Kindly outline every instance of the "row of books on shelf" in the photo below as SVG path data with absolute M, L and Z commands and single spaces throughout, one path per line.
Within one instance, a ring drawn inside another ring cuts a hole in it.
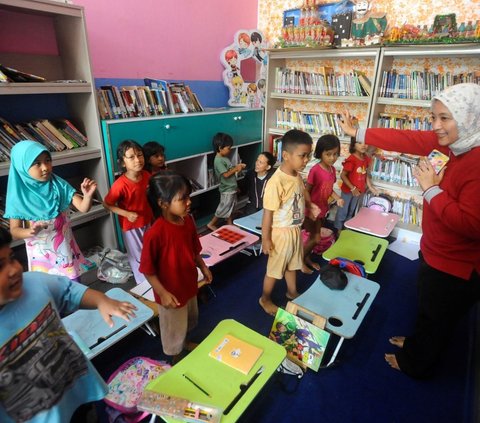
M 404 185 L 410 187 L 418 187 L 419 185 L 415 177 L 413 176 L 412 169 L 413 164 L 399 158 L 391 159 L 387 159 L 374 156 L 372 162 L 371 175 L 373 179 Z
M 109 85 L 100 87 L 97 91 L 98 106 L 101 119 L 118 119 L 132 117 L 137 117 L 156 116 L 169 114 L 199 112 L 204 110 L 196 94 L 192 92 L 189 86 L 182 83 L 169 83 L 165 81 L 148 78 L 144 78 L 145 85 L 139 86 L 134 85 L 118 87 Z
M 383 128 L 405 129 L 410 130 L 432 130 L 432 125 L 429 117 L 414 117 L 406 115 L 386 113 L 380 113 L 379 118 L 377 122 L 377 126 Z
M 289 109 L 276 109 L 276 127 L 280 129 L 298 129 L 310 133 L 322 134 L 327 133 L 334 134 L 337 136 L 343 136 L 343 132 L 338 124 L 336 116 L 334 113 L 324 112 L 313 113 L 296 111 Z
M 10 149 L 18 142 L 24 140 L 32 140 L 40 142 L 50 151 L 54 152 L 86 146 L 88 141 L 87 137 L 80 132 L 73 124 L 70 120 L 64 118 L 60 119 L 40 119 L 27 122 L 17 123 L 13 124 L 0 117 L 0 161 L 6 161 L 10 160 Z
M 422 100 L 429 100 L 449 86 L 467 82 L 472 83 L 480 84 L 480 71 L 477 70 L 472 72 L 455 74 L 450 72 L 442 73 L 438 73 L 426 70 L 418 71 L 417 70 L 406 73 L 400 73 L 395 69 L 383 72 L 380 93 L 380 97 Z
M 392 212 L 400 216 L 399 221 L 405 224 L 409 224 L 417 226 L 421 226 L 422 216 L 422 205 L 413 199 L 392 198 Z M 374 194 L 368 193 L 363 196 L 362 205 L 366 208 L 369 198 Z
M 348 74 L 338 74 L 334 72 L 333 68 L 327 67 L 322 67 L 322 72 L 318 73 L 293 70 L 293 69 L 277 67 L 275 70 L 275 92 L 280 93 L 334 96 L 370 96 L 372 89 L 371 84 L 365 73 L 360 71 L 354 70 Z

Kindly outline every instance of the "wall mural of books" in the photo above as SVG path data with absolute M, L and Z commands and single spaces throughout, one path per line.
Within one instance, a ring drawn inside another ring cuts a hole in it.
M 24 140 L 32 140 L 37 141 L 44 145 L 50 152 L 55 152 L 87 146 L 88 138 L 69 120 L 64 118 L 54 119 L 39 119 L 27 122 L 16 123 L 12 123 L 0 117 L 0 161 L 10 161 L 10 149 L 18 142 Z
M 169 114 L 202 112 L 204 110 L 196 94 L 192 92 L 189 86 L 180 82 L 172 83 L 162 80 L 146 78 L 144 80 L 145 85 L 139 86 L 124 86 L 120 87 L 112 86 L 101 86 L 97 91 L 97 99 L 99 111 L 101 119 L 119 119 L 133 117 L 142 117 L 168 115 Z

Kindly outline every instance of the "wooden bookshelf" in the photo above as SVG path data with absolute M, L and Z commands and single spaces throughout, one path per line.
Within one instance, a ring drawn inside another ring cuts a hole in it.
M 84 10 L 81 6 L 45 0 L 0 0 L 0 13 L 7 15 L 13 12 L 16 19 L 22 20 L 23 15 L 27 21 L 32 15 L 45 17 L 45 27 L 50 26 L 55 38 L 58 54 L 31 54 L 24 51 L 12 52 L 0 52 L 0 63 L 6 66 L 46 78 L 48 82 L 24 83 L 0 83 L 0 100 L 6 104 L 11 101 L 24 106 L 23 115 L 18 120 L 24 121 L 52 117 L 49 110 L 45 109 L 45 116 L 28 115 L 30 109 L 39 101 L 47 102 L 54 109 L 65 110 L 65 115 L 56 117 L 68 118 L 88 139 L 88 146 L 52 153 L 54 169 L 55 173 L 68 174 L 71 167 L 72 177 L 86 176 L 96 180 L 100 197 L 105 195 L 108 188 L 104 154 L 96 103 L 96 99 L 88 49 Z M 86 214 L 75 213 L 72 218 L 77 240 L 81 248 L 86 249 L 94 245 L 116 248 L 113 218 L 101 205 L 96 205 Z M 0 186 L 6 187 L 9 168 L 9 162 L 2 162 L 0 166 Z M 3 116 L 9 121 L 15 123 L 15 115 Z

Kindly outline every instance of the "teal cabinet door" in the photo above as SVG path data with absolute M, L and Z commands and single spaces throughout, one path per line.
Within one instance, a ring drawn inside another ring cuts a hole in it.
M 216 126 L 218 130 L 217 132 L 225 132 L 229 134 L 233 137 L 235 145 L 243 144 L 248 142 L 257 141 L 262 139 L 263 125 L 263 110 L 252 110 L 238 109 L 225 114 L 217 115 Z

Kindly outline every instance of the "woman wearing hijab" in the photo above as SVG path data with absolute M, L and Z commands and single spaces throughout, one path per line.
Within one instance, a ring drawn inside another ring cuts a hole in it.
M 423 191 L 423 213 L 422 228 L 423 234 L 420 245 L 420 264 L 418 278 L 418 312 L 414 333 L 409 337 L 397 336 L 390 338 L 390 343 L 400 348 L 395 354 L 385 354 L 385 360 L 394 368 L 416 378 L 430 377 L 444 347 L 446 334 L 450 334 L 460 319 L 480 298 L 480 85 L 467 83 L 451 86 L 431 100 L 432 131 L 415 131 L 375 128 L 369 129 L 356 129 L 352 126 L 349 114 L 345 113 L 340 120 L 340 124 L 346 135 L 355 136 L 358 141 L 387 150 L 423 156 L 413 172 Z M 425 158 L 434 148 L 449 156 L 447 166 L 437 175 L 429 161 Z
M 53 174 L 52 158 L 46 147 L 35 141 L 26 140 L 18 143 L 11 149 L 11 162 L 8 180 L 5 217 L 10 219 L 10 230 L 13 237 L 17 239 L 25 239 L 29 267 L 29 271 L 40 271 L 64 276 L 77 281 L 81 273 L 81 265 L 87 263 L 73 236 L 68 210 L 71 204 L 81 212 L 87 212 L 91 207 L 93 195 L 96 189 L 96 183 L 92 180 L 85 178 L 81 185 L 83 197 L 76 193 L 74 188 L 63 179 Z

